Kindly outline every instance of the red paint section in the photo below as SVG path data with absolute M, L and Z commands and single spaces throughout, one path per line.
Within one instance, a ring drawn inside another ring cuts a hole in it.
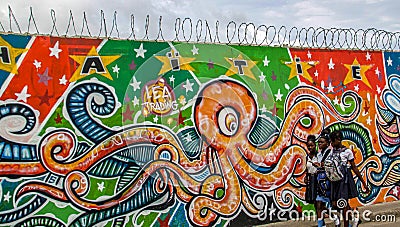
M 26 85 L 27 87 L 27 94 L 26 103 L 30 105 L 40 112 L 39 123 L 44 120 L 54 105 L 66 90 L 69 84 L 69 80 L 78 66 L 68 55 L 86 55 L 92 46 L 96 47 L 103 41 L 99 39 L 59 38 L 51 37 L 37 36 L 18 69 L 19 73 L 12 78 L 5 91 L 0 98 L 2 100 L 12 99 L 16 101 L 18 97 L 15 93 L 20 93 Z M 57 54 L 52 54 L 50 48 L 54 48 L 58 41 L 58 48 L 62 51 Z M 25 102 L 24 100 L 18 100 L 20 102 Z

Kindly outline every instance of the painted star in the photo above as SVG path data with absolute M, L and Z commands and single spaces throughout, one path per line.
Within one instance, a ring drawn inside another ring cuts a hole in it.
M 308 59 L 311 59 L 312 57 L 312 53 L 311 55 L 310 51 L 308 51 L 307 54 Z
M 377 67 L 375 71 L 375 73 L 379 79 L 380 76 L 380 71 L 378 67 Z
M 195 47 L 197 46 L 193 45 L 193 47 L 191 51 L 193 55 L 195 55 L 200 54 L 198 52 L 199 50 L 200 49 Z
M 133 102 L 135 108 L 136 105 L 139 105 L 139 100 L 135 95 L 134 98 L 132 102 Z
M 172 67 L 170 62 L 170 58 L 169 58 L 166 56 L 155 56 L 155 58 L 159 60 L 163 64 L 161 69 L 160 70 L 158 75 L 164 74 L 172 70 Z M 195 60 L 195 58 L 188 58 L 180 56 L 178 58 L 180 69 L 180 70 L 195 71 L 193 67 L 191 66 L 190 65 L 191 62 Z
M 41 62 L 40 62 L 35 59 L 33 64 L 36 68 L 37 71 L 41 66 Z
M 367 124 L 370 125 L 371 125 L 372 120 L 369 115 L 367 119 Z
M 185 137 L 186 142 L 192 142 L 193 141 L 192 138 L 188 132 Z
M 15 93 L 15 94 L 17 97 L 16 101 L 20 101 L 21 100 L 25 102 L 25 103 L 27 102 L 27 98 L 28 98 L 32 95 L 27 93 L 28 85 L 25 85 L 20 93 Z
M 292 69 L 291 70 L 288 80 L 289 80 L 297 76 L 301 76 L 306 79 L 312 83 L 315 81 L 313 79 L 308 72 L 308 70 L 318 64 L 319 62 L 310 61 L 308 62 L 304 62 L 299 59 L 296 55 L 293 60 L 290 62 L 285 62 L 286 66 L 287 66 Z M 300 74 L 298 71 L 298 64 L 300 64 L 302 71 Z
M 315 70 L 314 75 L 317 79 L 319 75 L 318 70 Z
M 334 69 L 335 63 L 334 64 L 331 57 L 330 60 L 330 61 L 328 65 L 328 69 Z
M 379 95 L 381 93 L 381 89 L 378 85 L 376 86 L 377 88 L 376 90 L 377 92 Z
M 144 58 L 145 57 L 144 54 L 148 51 L 145 49 L 143 49 L 143 43 L 141 43 L 139 49 L 134 49 L 134 50 L 137 54 L 136 53 L 136 58 L 140 57 Z
M 0 58 L 0 70 L 3 70 L 14 74 L 18 74 L 17 66 L 16 62 L 16 58 L 23 53 L 27 51 L 27 49 L 17 48 L 15 48 L 12 46 L 7 42 L 0 36 L 0 47 L 4 47 L 8 50 L 7 54 L 8 52 L 7 58 Z M 6 53 L 2 53 L 2 55 L 6 55 Z
M 133 59 L 130 65 L 129 63 L 129 66 L 130 70 L 135 70 L 137 65 L 135 63 Z
M 3 202 L 4 201 L 10 202 L 10 200 L 12 196 L 11 197 L 9 190 L 4 196 Z
M 52 76 L 51 78 L 48 74 L 48 70 L 50 69 L 46 68 L 44 73 L 43 74 L 39 74 L 38 72 L 39 79 L 38 83 L 42 83 L 41 82 L 45 84 L 47 87 L 48 85 L 48 81 L 53 79 L 52 78 Z
M 387 60 L 387 66 L 392 66 L 392 62 L 393 62 L 391 58 L 390 59 L 390 55 L 389 58 Z
M 172 74 L 170 78 L 169 76 L 169 81 L 172 83 L 174 83 L 175 79 L 173 75 Z
M 79 64 L 79 66 L 74 73 L 70 80 L 70 82 L 72 82 L 81 79 L 85 77 L 96 73 L 108 79 L 113 80 L 113 79 L 109 72 L 107 68 L 107 66 L 119 58 L 120 58 L 120 55 L 108 56 L 99 56 L 98 52 L 94 46 L 93 46 L 85 57 L 85 55 L 70 55 L 71 58 Z M 90 69 L 89 73 L 81 73 L 82 71 L 83 65 L 86 59 L 90 58 L 92 57 L 100 57 L 102 63 L 104 68 L 105 72 L 98 72 L 93 68 Z
M 333 88 L 332 83 L 329 83 L 328 88 L 327 86 L 328 92 L 334 92 L 334 86 Z
M 158 116 L 157 115 L 153 118 L 153 122 L 156 123 L 158 122 Z
M 62 124 L 62 120 L 63 118 L 59 115 L 61 114 L 57 113 L 57 117 L 55 119 L 54 117 L 54 121 L 57 123 L 55 124 Z
M 360 68 L 359 73 L 360 78 L 361 76 L 361 81 L 363 81 L 368 87 L 372 88 L 365 74 L 365 72 L 371 68 L 373 66 L 371 65 L 360 65 L 356 58 L 355 58 L 352 64 L 344 64 L 344 65 L 348 70 L 348 72 L 346 76 L 344 82 L 343 80 L 343 85 L 346 85 L 356 80 L 360 80 L 353 77 L 353 72 L 352 67 L 355 66 L 359 67 Z
M 230 67 L 226 73 L 224 74 L 227 76 L 231 76 L 236 74 L 239 75 L 243 75 L 253 79 L 256 80 L 256 79 L 252 71 L 252 68 L 256 66 L 257 62 L 250 59 L 244 59 L 241 54 L 236 58 L 225 58 L 225 60 L 229 62 L 230 66 Z M 242 73 L 240 71 L 238 66 L 235 66 L 235 61 L 245 61 L 246 63 L 246 65 L 242 65 L 241 67 Z
M 335 99 L 333 101 L 334 105 L 339 105 L 339 100 L 337 96 L 335 96 Z
M 67 80 L 66 79 L 66 75 L 62 75 L 64 76 L 60 79 L 59 80 L 59 84 L 62 85 L 67 85 L 65 84 L 69 81 Z
M 263 61 L 264 66 L 269 66 L 270 60 L 269 61 L 267 56 L 266 55 Z
M 260 109 L 262 113 L 268 112 L 267 111 L 267 109 L 264 103 L 261 109 Z
M 104 183 L 104 181 L 100 183 L 97 183 L 98 187 L 98 189 L 101 193 L 105 188 Z
M 119 71 L 120 69 L 117 64 L 113 67 L 112 66 L 113 72 L 114 73 L 118 74 L 117 75 L 117 79 L 119 75 Z
M 354 86 L 354 89 L 357 93 L 359 90 L 359 84 L 357 84 Z
M 50 52 L 49 56 L 52 57 L 50 56 L 55 56 L 58 60 L 59 58 L 59 53 L 63 51 L 60 49 L 59 48 L 59 41 L 57 41 L 54 46 L 53 48 L 49 48 Z
M 51 99 L 49 98 L 53 98 L 53 95 L 51 96 L 48 95 L 48 91 L 46 88 L 46 91 L 44 95 L 43 96 L 39 96 L 37 97 L 41 100 L 39 105 L 45 104 L 49 106 L 50 106 L 49 100 Z
M 371 56 L 369 52 L 367 52 L 366 55 L 366 60 L 371 60 Z
M 209 61 L 207 64 L 209 70 L 213 68 L 214 68 L 214 63 L 210 58 Z
M 133 87 L 134 91 L 139 90 L 140 90 L 140 87 L 141 81 L 138 82 L 136 79 L 136 77 L 133 77 L 132 82 L 133 80 L 133 82 L 129 84 Z
M 192 85 L 193 87 L 194 83 L 190 83 L 190 82 L 187 78 L 186 83 L 181 87 L 185 88 L 187 94 L 188 91 L 193 91 Z
M 262 71 L 260 77 L 259 75 L 260 81 L 261 82 L 265 81 L 265 77 L 266 78 L 264 74 L 263 73 Z
M 133 121 L 133 117 L 132 116 L 134 113 L 134 111 L 132 111 L 130 105 L 127 105 L 126 108 L 125 112 L 122 114 L 123 116 L 124 121 L 128 120 Z
M 278 89 L 278 93 L 276 95 L 275 93 L 276 101 L 282 101 L 282 99 L 283 95 L 280 93 L 280 89 Z

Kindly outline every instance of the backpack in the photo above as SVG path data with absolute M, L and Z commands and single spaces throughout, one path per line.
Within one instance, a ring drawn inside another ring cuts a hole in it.
M 330 197 L 331 187 L 331 183 L 324 169 L 325 168 L 319 168 L 317 172 L 317 176 L 318 194 L 322 195 L 326 197 Z M 326 150 L 321 162 L 325 162 L 326 159 L 331 152 L 331 150 L 329 149 L 327 150 Z
M 347 169 L 346 163 L 343 163 L 341 159 L 340 154 L 340 153 L 348 148 L 344 147 L 337 150 L 334 149 L 326 159 L 324 163 L 324 166 L 326 174 L 329 179 L 329 180 L 334 182 L 343 180 L 345 176 Z

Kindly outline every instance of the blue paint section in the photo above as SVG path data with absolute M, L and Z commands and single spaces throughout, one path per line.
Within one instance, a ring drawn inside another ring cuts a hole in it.
M 386 70 L 386 77 L 388 77 L 393 74 L 400 74 L 400 53 L 396 52 L 384 52 L 384 63 Z
M 2 38 L 12 46 L 15 48 L 26 48 L 27 45 L 31 38 L 31 36 L 26 36 L 18 35 L 8 34 L 6 35 L 0 35 Z M 6 80 L 10 74 L 10 73 L 6 71 L 0 70 L 0 88 Z M 17 62 L 20 56 L 18 56 L 15 60 Z

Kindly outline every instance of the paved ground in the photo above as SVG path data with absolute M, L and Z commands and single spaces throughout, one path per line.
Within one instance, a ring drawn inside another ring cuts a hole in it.
M 396 202 L 383 203 L 361 207 L 359 209 L 360 216 L 362 220 L 360 227 L 371 227 L 375 226 L 390 227 L 400 227 L 400 201 L 394 201 Z M 312 220 L 310 221 L 306 220 L 302 221 L 288 221 L 276 223 L 272 223 L 264 225 L 259 225 L 258 227 L 272 226 L 275 227 L 282 227 L 286 226 L 301 227 L 317 226 L 317 222 Z M 334 223 L 329 219 L 325 222 L 327 222 L 327 227 L 333 227 Z M 362 218 L 363 213 L 367 220 Z

